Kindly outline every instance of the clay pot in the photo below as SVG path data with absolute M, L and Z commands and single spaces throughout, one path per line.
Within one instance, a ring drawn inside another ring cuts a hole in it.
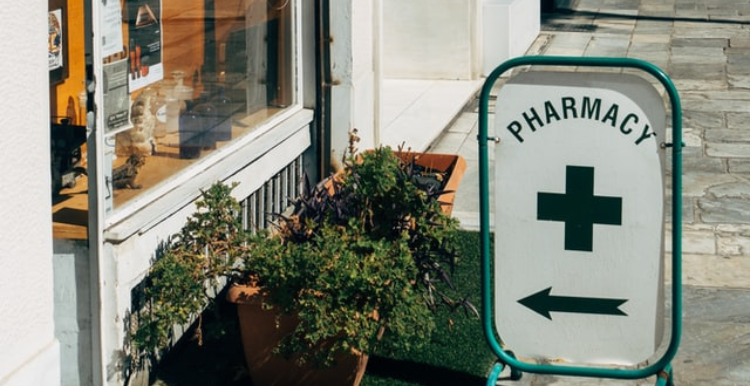
M 247 367 L 254 386 L 358 386 L 362 379 L 368 359 L 367 355 L 349 355 L 338 358 L 334 367 L 321 369 L 305 365 L 301 366 L 272 352 L 283 337 L 292 332 L 296 325 L 295 317 L 288 315 L 282 315 L 278 317 L 274 310 L 263 310 L 262 305 L 263 295 L 258 287 L 235 285 L 228 290 L 227 301 L 237 304 L 240 329 Z
M 457 190 L 467 167 L 465 159 L 461 155 L 449 154 L 428 153 L 406 152 L 395 152 L 396 155 L 406 162 L 410 162 L 414 160 L 415 164 L 422 166 L 429 170 L 446 173 L 448 177 L 442 189 L 447 192 L 438 197 L 442 209 L 445 214 L 450 215 L 452 211 L 455 198 L 455 193 Z

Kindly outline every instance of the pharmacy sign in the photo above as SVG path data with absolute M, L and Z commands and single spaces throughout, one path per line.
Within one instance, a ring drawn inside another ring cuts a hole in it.
M 663 99 L 649 82 L 633 74 L 527 72 L 512 77 L 499 91 L 493 129 L 500 142 L 495 146 L 494 211 L 495 228 L 494 287 L 495 294 L 494 317 L 498 337 L 519 356 L 588 364 L 629 365 L 640 363 L 652 356 L 662 339 L 663 321 L 663 247 L 665 204 L 664 182 L 666 113 Z

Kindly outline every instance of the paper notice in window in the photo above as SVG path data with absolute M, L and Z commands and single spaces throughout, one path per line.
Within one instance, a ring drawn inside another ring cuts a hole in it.
M 117 54 L 123 50 L 122 11 L 120 1 L 103 1 L 100 23 L 102 34 L 102 56 L 106 57 Z
M 129 106 L 130 98 L 128 90 L 128 74 L 129 64 L 127 59 L 123 59 L 103 65 L 104 89 L 104 116 L 106 131 L 108 133 L 113 131 L 130 125 L 129 118 Z

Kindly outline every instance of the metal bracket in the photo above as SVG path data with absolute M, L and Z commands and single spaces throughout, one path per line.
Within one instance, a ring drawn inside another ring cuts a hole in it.
M 501 141 L 500 137 L 494 136 L 490 136 L 492 137 L 487 137 L 487 140 L 493 142 L 497 144 L 501 142 Z M 477 140 L 480 141 L 481 141 L 481 138 L 478 134 L 477 136 Z
M 674 146 L 674 144 L 670 142 L 662 142 L 659 146 L 663 149 L 670 148 Z M 681 146 L 682 148 L 686 147 L 686 146 L 685 142 L 681 142 Z

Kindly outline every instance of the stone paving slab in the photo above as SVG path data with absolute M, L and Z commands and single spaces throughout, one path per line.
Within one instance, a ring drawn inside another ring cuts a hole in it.
M 595 27 L 572 32 L 544 29 L 528 54 L 578 56 L 626 56 L 644 59 L 664 69 L 673 80 L 681 97 L 683 110 L 683 157 L 682 258 L 684 290 L 683 337 L 679 352 L 674 362 L 677 386 L 750 386 L 750 70 L 750 1 L 739 0 L 576 0 L 572 12 L 554 14 L 542 23 L 589 25 Z M 467 173 L 458 191 L 454 213 L 468 229 L 478 229 L 478 194 L 476 126 L 470 122 L 476 118 L 476 110 L 465 109 L 458 128 L 446 134 L 451 146 L 467 156 Z M 520 382 L 501 380 L 497 385 L 560 386 L 635 386 L 654 384 L 654 379 L 628 381 L 546 376 L 527 374 Z M 671 223 L 667 223 L 665 250 L 671 254 Z M 671 283 L 669 261 L 666 265 L 667 281 Z M 666 178 L 667 191 L 671 192 L 671 179 Z M 473 131 L 461 139 L 468 127 Z M 568 68 L 556 69 L 545 70 L 581 70 Z
M 689 286 L 683 290 L 683 327 L 680 350 L 673 363 L 676 386 L 746 386 L 750 377 L 750 316 L 747 312 L 750 307 L 750 291 Z M 520 381 L 501 380 L 496 383 L 500 386 L 638 386 L 655 384 L 655 376 L 639 380 L 621 380 L 568 377 L 529 374 L 525 374 Z

